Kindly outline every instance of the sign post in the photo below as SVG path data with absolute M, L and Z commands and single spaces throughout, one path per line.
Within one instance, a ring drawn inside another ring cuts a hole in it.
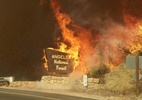
M 88 84 L 87 83 L 87 75 L 83 75 L 83 84 L 86 88 Z
M 140 92 L 139 87 L 139 56 L 137 54 L 136 59 L 136 95 L 138 96 Z
M 141 64 L 142 62 L 141 61 L 142 57 L 141 59 L 142 56 L 137 56 L 139 55 L 135 56 L 127 56 L 126 59 L 126 68 L 133 69 L 135 69 L 136 73 L 135 77 L 136 79 L 136 95 L 138 96 L 140 94 L 139 83 L 139 69 L 142 68 Z

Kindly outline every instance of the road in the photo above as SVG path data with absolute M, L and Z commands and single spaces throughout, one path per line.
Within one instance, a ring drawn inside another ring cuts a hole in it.
M 0 88 L 0 100 L 99 100 L 97 99 L 92 99 L 80 97 L 66 95 L 53 93 L 47 93 L 43 92 L 29 91 L 24 90 L 10 89 Z

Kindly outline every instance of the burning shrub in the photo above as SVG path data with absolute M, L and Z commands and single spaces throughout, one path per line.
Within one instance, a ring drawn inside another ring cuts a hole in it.
M 104 75 L 110 71 L 109 67 L 108 69 L 104 64 L 102 67 L 94 68 L 90 71 L 87 73 L 88 77 L 100 78 L 104 76 Z

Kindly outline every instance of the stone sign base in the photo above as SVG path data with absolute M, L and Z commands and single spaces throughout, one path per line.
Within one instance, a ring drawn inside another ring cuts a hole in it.
M 42 76 L 41 81 L 17 81 L 10 83 L 10 87 L 16 87 L 31 88 L 46 89 L 65 89 L 63 90 L 67 89 L 80 91 L 81 90 L 91 90 L 100 89 L 100 87 L 102 87 L 100 83 L 99 85 L 100 81 L 98 78 L 88 78 L 87 81 L 87 86 L 84 86 L 83 81 L 83 77 L 79 78 L 72 77 L 66 76 Z
M 41 81 L 36 83 L 36 85 L 38 88 L 51 89 L 69 89 L 69 87 L 68 83 L 69 85 L 68 80 L 69 80 L 67 76 L 42 76 L 42 77 Z
M 90 89 L 97 88 L 97 87 L 99 83 L 99 79 L 95 78 L 88 78 L 87 82 L 88 81 L 87 85 L 88 83 L 87 87 L 83 86 L 83 78 L 78 79 L 74 79 L 70 77 L 66 76 L 43 76 L 40 82 L 36 82 L 36 86 L 37 88 L 52 89 L 76 89 L 76 90 L 80 89 L 78 90 L 83 89 L 87 89 L 85 88 Z

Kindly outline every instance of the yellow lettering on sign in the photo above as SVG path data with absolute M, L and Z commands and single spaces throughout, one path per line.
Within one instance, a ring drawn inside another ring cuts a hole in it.
M 56 60 L 54 60 L 54 64 L 69 64 L 68 61 Z
M 62 67 L 61 67 L 58 65 L 56 65 L 56 70 L 67 70 L 67 67 L 66 66 Z
M 69 56 L 67 55 L 52 55 L 52 58 L 55 59 L 69 59 Z

